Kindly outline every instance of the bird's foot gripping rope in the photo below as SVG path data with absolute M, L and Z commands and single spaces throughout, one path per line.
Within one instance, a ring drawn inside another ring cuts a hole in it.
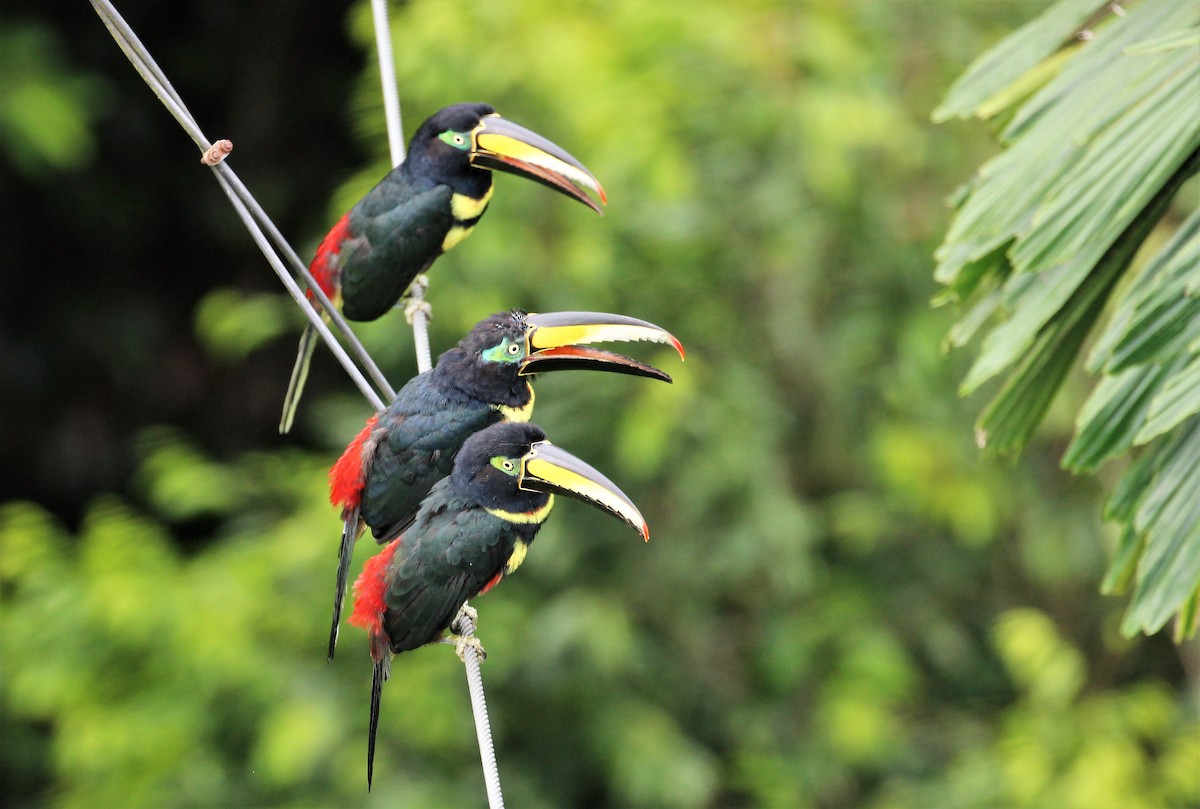
M 473 636 L 454 635 L 449 642 L 454 645 L 456 653 L 461 660 L 466 663 L 467 648 L 472 648 L 477 652 L 479 662 L 486 660 L 487 654 L 479 639 Z
M 466 663 L 466 654 L 469 647 L 477 652 L 479 662 L 486 660 L 487 654 L 480 641 L 474 635 L 477 626 L 478 612 L 465 601 L 458 613 L 450 625 L 452 636 L 444 641 L 454 645 L 456 652 L 461 660 Z
M 470 606 L 468 602 L 464 602 L 457 615 L 451 623 L 451 628 L 464 634 L 468 634 L 474 631 L 477 625 L 478 613 L 476 609 Z M 468 620 L 470 623 L 469 627 L 464 627 L 463 622 Z
M 403 299 L 405 318 L 410 325 L 415 325 L 415 318 L 421 315 L 426 323 L 432 320 L 432 307 L 424 298 L 430 284 L 427 274 L 421 273 L 415 277 Z

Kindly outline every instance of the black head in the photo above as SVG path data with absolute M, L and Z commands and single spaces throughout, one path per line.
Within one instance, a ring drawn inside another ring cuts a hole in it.
M 606 196 L 598 181 L 584 165 L 563 149 L 544 137 L 498 115 L 491 105 L 480 103 L 463 103 L 444 108 L 421 124 L 410 143 L 409 156 L 399 170 L 417 183 L 449 185 L 456 192 L 478 200 L 484 199 L 491 186 L 493 170 L 515 174 L 547 186 L 600 212 Z M 593 200 L 588 191 L 598 194 L 600 202 Z
M 527 313 L 520 308 L 492 314 L 477 323 L 459 343 L 460 348 L 491 361 L 516 366 L 524 356 L 526 335 L 528 328 Z
M 478 102 L 465 102 L 448 106 L 440 110 L 423 122 L 417 133 L 419 136 L 423 131 L 434 137 L 444 132 L 455 131 L 470 133 L 478 125 L 485 116 L 495 113 L 495 108 L 490 104 Z
M 480 199 L 491 185 L 491 172 L 473 167 L 471 161 L 474 144 L 474 132 L 484 117 L 496 112 L 491 105 L 484 103 L 460 103 L 443 108 L 422 123 L 410 140 L 404 171 L 411 176 L 424 180 L 431 184 L 448 184 L 457 192 Z
M 670 376 L 656 368 L 631 358 L 591 346 L 596 342 L 619 341 L 646 341 L 672 345 L 683 356 L 683 347 L 674 336 L 654 324 L 626 316 L 599 312 L 558 312 L 531 314 L 515 309 L 492 315 L 478 323 L 457 347 L 443 354 L 434 373 L 434 382 L 444 390 L 453 388 L 475 400 L 506 407 L 522 408 L 531 402 L 531 389 L 527 383 L 538 373 L 576 369 L 602 371 L 648 377 L 670 382 Z
M 536 442 L 546 441 L 546 434 L 539 426 L 527 422 L 498 422 L 474 434 L 466 441 L 456 457 L 451 479 L 456 490 L 485 508 L 512 513 L 527 513 L 542 508 L 549 501 L 549 494 L 537 491 L 527 491 L 520 488 L 522 460 Z
M 579 458 L 549 442 L 541 428 L 529 422 L 498 422 L 470 436 L 456 458 L 451 483 L 461 495 L 469 498 L 496 516 L 511 522 L 531 526 L 540 525 L 550 511 L 551 495 L 560 494 L 585 502 L 616 517 L 636 529 L 644 539 L 649 539 L 648 527 L 636 505 L 607 477 Z
M 520 372 L 528 350 L 526 336 L 528 327 L 525 311 L 515 310 L 493 314 L 476 324 L 457 346 L 445 352 L 440 356 L 434 372 L 436 382 L 441 385 L 453 387 L 473 398 L 492 404 L 510 407 L 524 407 L 530 400 L 530 388 Z

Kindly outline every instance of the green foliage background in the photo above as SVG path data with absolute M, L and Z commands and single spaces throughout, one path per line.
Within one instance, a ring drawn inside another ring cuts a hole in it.
M 670 327 L 689 350 L 683 365 L 667 353 L 638 352 L 676 376 L 672 387 L 621 378 L 542 378 L 536 420 L 562 445 L 611 474 L 651 520 L 651 543 L 578 504 L 562 503 L 517 577 L 476 603 L 489 656 L 484 668 L 505 793 L 511 806 L 1013 807 L 1185 807 L 1200 798 L 1196 645 L 1119 635 L 1122 602 L 1096 593 L 1116 531 L 1099 520 L 1100 485 L 1057 469 L 1089 384 L 1072 377 L 1018 464 L 981 460 L 973 439 L 973 403 L 954 395 L 966 359 L 940 351 L 956 313 L 933 307 L 932 254 L 951 218 L 945 199 L 995 148 L 978 126 L 929 124 L 929 114 L 971 58 L 1036 13 L 1039 3 L 793 2 L 409 3 L 392 10 L 407 129 L 447 102 L 480 98 L 567 148 L 599 175 L 611 199 L 603 220 L 532 185 L 501 176 L 486 222 L 432 272 L 435 351 L 449 346 L 481 316 L 503 308 L 609 310 Z M 0 152 L 17 187 L 50 191 L 102 161 L 107 121 L 163 117 L 162 134 L 137 141 L 175 185 L 129 168 L 106 199 L 75 195 L 73 213 L 17 235 L 41 245 L 63 231 L 120 236 L 122 264 L 152 289 L 171 270 L 192 294 L 178 318 L 131 317 L 140 296 L 76 287 L 58 307 L 123 312 L 100 366 L 112 391 L 137 391 L 166 405 L 122 408 L 130 424 L 117 452 L 132 462 L 80 489 L 78 509 L 18 480 L 0 508 L 1 758 L 6 806 L 479 806 L 485 800 L 461 663 L 444 647 L 398 657 L 384 699 L 374 793 L 365 794 L 364 768 L 369 666 L 361 634 L 347 628 L 332 666 L 322 654 L 339 531 L 323 476 L 369 410 L 325 358 L 292 440 L 271 436 L 300 321 L 239 228 L 163 111 L 122 63 L 98 20 L 76 22 L 89 46 L 67 50 L 57 21 L 25 17 L 0 26 L 0 96 Z M 213 70 L 223 30 L 271 32 L 218 4 L 181 48 L 165 51 L 145 39 L 212 136 L 235 139 L 234 167 L 307 255 L 333 220 L 387 169 L 369 9 L 360 2 L 321 37 L 352 43 L 364 68 L 352 83 L 312 81 L 312 109 L 292 129 L 352 146 L 318 161 L 254 137 L 253 124 L 271 104 L 258 73 Z M 144 223 L 156 206 L 179 206 L 212 271 L 188 271 L 189 250 L 158 252 Z M 396 382 L 415 371 L 408 328 L 398 316 L 359 330 Z M 193 341 L 196 365 L 151 362 L 153 342 Z M 265 46 L 257 58 L 322 75 L 319 49 L 279 57 Z M 51 341 L 7 354 L 6 378 L 17 380 L 28 356 L 54 356 Z M 57 459 L 73 434 L 54 417 L 38 454 Z M 245 85 L 243 106 L 221 107 L 220 91 Z M 5 431 L 35 431 L 36 420 L 5 416 Z M 96 249 L 97 273 L 116 260 Z M 222 275 L 234 254 L 247 270 Z M 296 13 L 289 31 L 317 24 Z M 80 55 L 111 58 L 102 71 Z M 112 191 L 133 184 L 140 200 Z

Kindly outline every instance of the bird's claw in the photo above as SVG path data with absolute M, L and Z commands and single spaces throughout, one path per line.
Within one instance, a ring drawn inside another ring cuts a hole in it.
M 474 648 L 478 656 L 480 662 L 486 660 L 487 654 L 479 639 L 473 636 L 457 636 L 455 643 L 455 649 L 460 659 L 465 663 L 466 649 L 469 647 Z
M 429 286 L 429 280 L 427 274 L 421 273 L 415 277 L 403 299 L 405 318 L 411 326 L 419 311 L 427 322 L 432 320 L 432 309 L 430 305 L 425 299 L 425 294 Z
M 478 611 L 467 602 L 464 602 L 459 611 L 451 623 L 451 627 L 456 631 L 461 631 L 461 624 L 464 618 L 468 620 L 472 627 L 472 631 L 477 626 L 478 618 Z
M 466 664 L 466 651 L 468 647 L 473 648 L 476 652 L 480 662 L 486 660 L 487 654 L 480 640 L 473 636 L 453 635 L 444 641 L 453 645 L 456 653 L 461 660 Z
M 419 312 L 423 316 L 426 321 L 430 321 L 432 310 L 431 305 L 423 299 L 407 298 L 404 308 L 404 315 L 407 322 L 412 325 Z
M 445 641 L 453 644 L 460 659 L 465 663 L 465 655 L 467 647 L 474 648 L 478 654 L 480 661 L 486 660 L 487 654 L 478 638 L 473 635 L 477 625 L 478 611 L 465 601 L 450 624 L 450 629 L 453 634 Z

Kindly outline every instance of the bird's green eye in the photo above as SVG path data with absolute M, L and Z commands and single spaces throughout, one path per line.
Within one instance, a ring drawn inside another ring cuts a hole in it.
M 506 337 L 497 345 L 482 352 L 482 359 L 489 362 L 511 363 L 524 357 L 524 347 L 521 341 L 514 342 Z
M 517 468 L 516 462 L 509 458 L 501 456 L 491 458 L 490 465 L 509 475 L 515 475 Z
M 452 130 L 448 130 L 439 135 L 439 139 L 451 146 L 456 148 L 466 150 L 469 146 L 470 140 L 467 133 L 457 132 Z

